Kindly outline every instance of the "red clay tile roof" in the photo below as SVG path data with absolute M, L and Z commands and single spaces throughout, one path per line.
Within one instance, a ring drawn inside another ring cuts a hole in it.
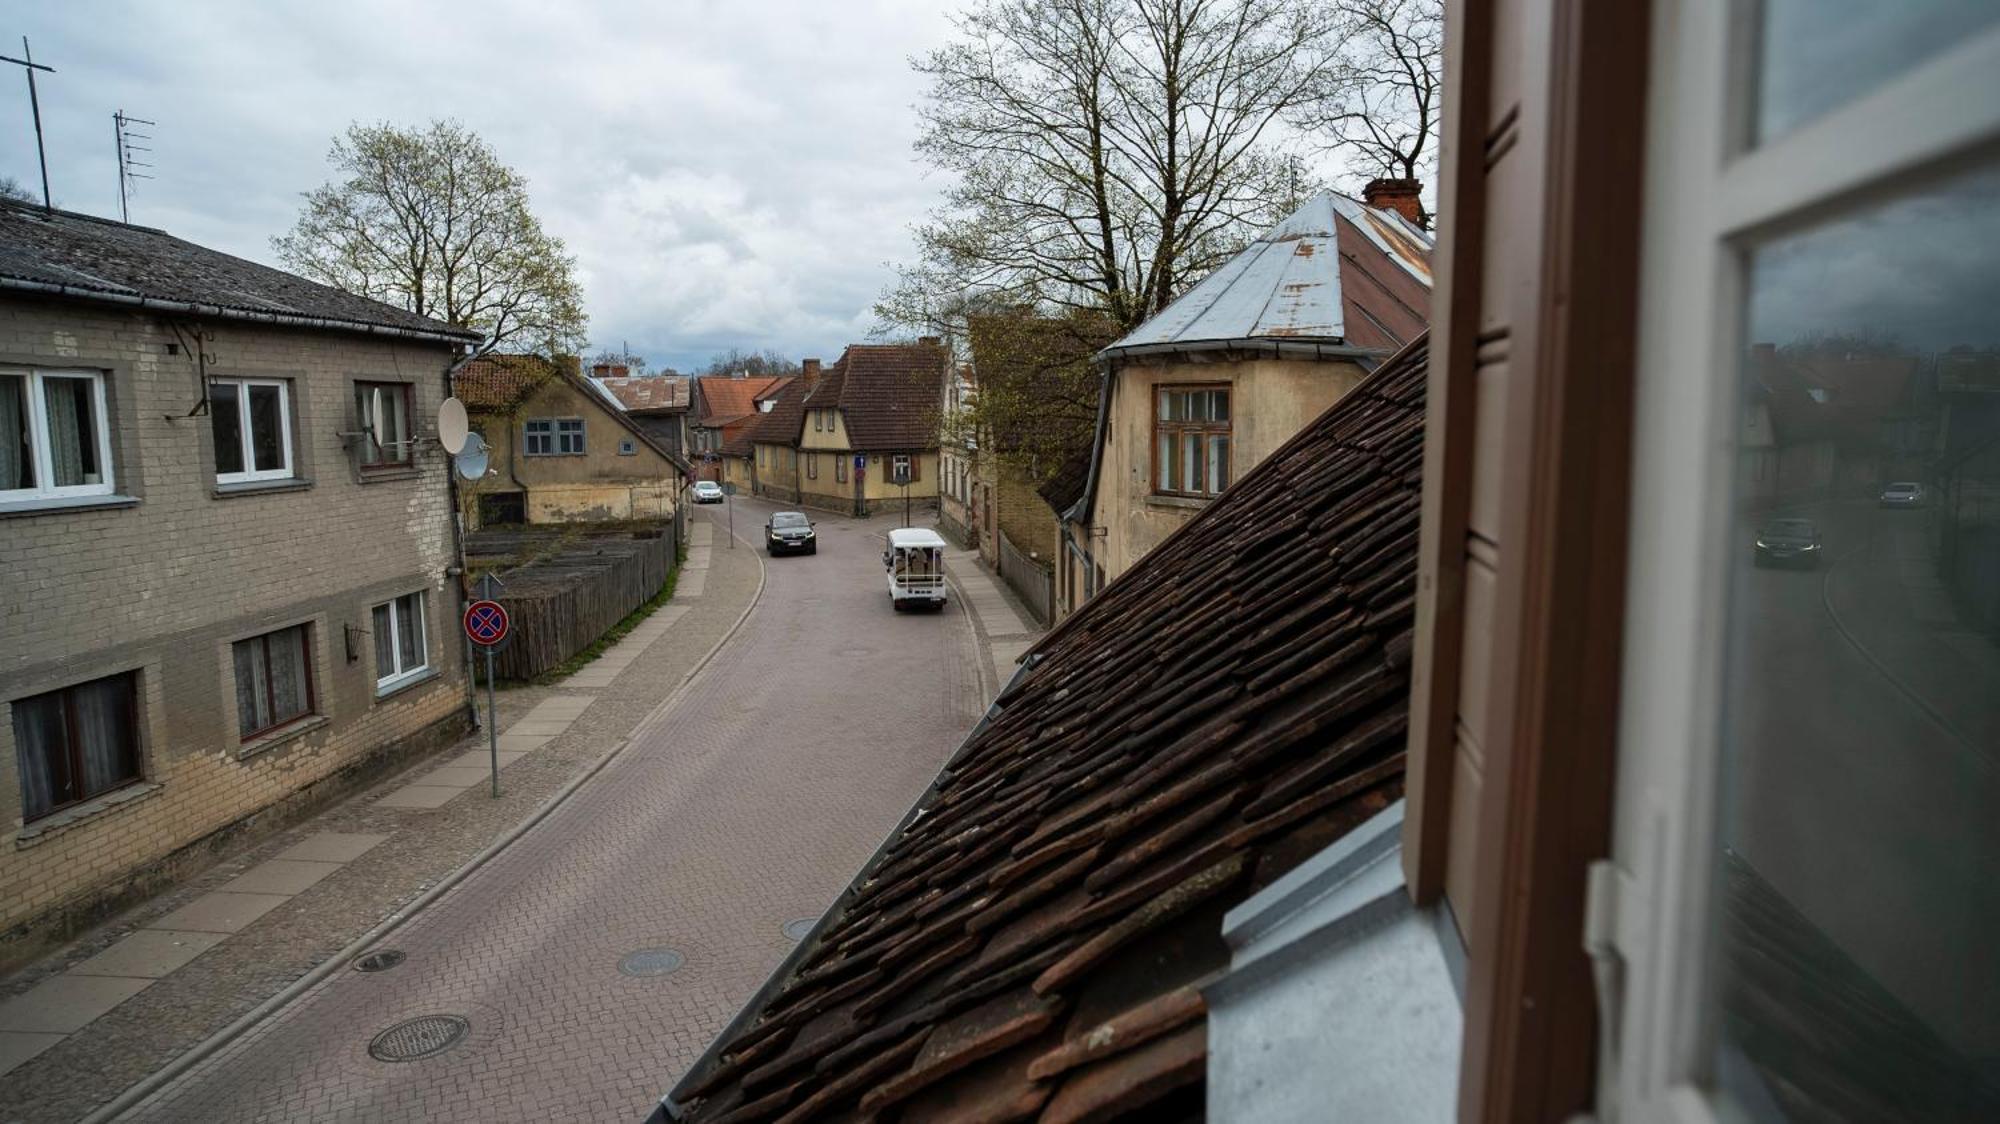
M 689 379 L 679 376 L 657 376 L 653 377 L 614 377 L 593 379 L 614 395 L 627 412 L 687 410 L 689 404 Z
M 860 450 L 934 449 L 938 444 L 938 418 L 948 354 L 942 347 L 926 344 L 903 345 L 849 345 L 838 360 L 818 379 L 809 405 L 813 408 L 839 408 L 851 446 Z
M 541 386 L 558 377 L 557 366 L 538 355 L 489 353 L 464 365 L 453 376 L 453 387 L 456 395 L 471 412 L 509 410 Z
M 713 427 L 756 412 L 756 400 L 783 383 L 783 377 L 758 377 L 740 378 L 711 377 L 700 380 L 699 392 L 703 409 L 697 424 Z
M 913 814 L 672 1096 L 687 1118 L 703 1122 L 872 1117 L 1080 1120 L 1196 1118 L 1201 1113 L 1207 1022 L 1197 987 L 1227 965 L 1221 915 L 1400 796 L 1412 641 L 1427 356 L 1420 339 L 1356 388 L 1037 645 L 1031 670 L 1000 697 L 998 712 L 968 738 Z

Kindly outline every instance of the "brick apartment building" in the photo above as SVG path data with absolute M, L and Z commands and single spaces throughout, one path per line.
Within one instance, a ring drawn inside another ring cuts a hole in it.
M 9 203 L 0 210 L 0 558 L 0 824 L 14 836 L 0 855 L 0 961 L 19 959 L 201 865 L 222 841 L 272 829 L 412 753 L 458 735 L 466 723 L 448 459 L 428 434 L 454 361 L 476 335 L 143 228 Z M 382 432 L 366 421 L 380 392 Z

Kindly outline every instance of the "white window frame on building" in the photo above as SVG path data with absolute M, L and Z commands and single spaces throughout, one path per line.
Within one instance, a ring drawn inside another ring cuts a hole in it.
M 12 367 L 0 367 L 0 380 L 19 379 L 21 419 L 27 448 L 21 450 L 33 482 L 29 487 L 0 489 L 0 502 L 35 501 L 111 494 L 115 488 L 104 376 L 101 371 Z M 46 379 L 88 380 L 91 385 L 92 445 L 96 466 L 95 481 L 59 486 L 50 482 L 56 477 L 51 438 Z
M 386 694 L 425 675 L 430 671 L 428 646 L 427 591 L 417 590 L 371 607 L 371 629 L 375 637 L 376 679 L 377 695 Z M 409 621 L 415 621 L 417 663 L 404 664 L 402 637 Z M 387 650 L 390 666 L 385 673 L 381 654 Z M 413 612 L 406 614 L 406 606 L 413 606 Z
M 360 462 L 362 468 L 372 470 L 411 467 L 414 459 L 414 447 L 410 422 L 413 411 L 413 387 L 408 383 L 373 381 L 358 381 L 354 384 L 358 428 L 368 430 L 371 425 L 369 401 L 372 392 L 381 390 L 385 433 L 368 432 L 362 440 Z
M 1730 1117 L 1707 1072 L 1715 1033 L 1715 885 L 1723 783 L 1722 700 L 1737 442 L 1743 429 L 1739 391 L 1750 255 L 1755 246 L 1940 186 L 1999 161 L 2000 99 L 1993 96 L 1992 76 L 2000 71 L 2000 25 L 1992 25 L 1777 136 L 1751 144 L 1748 124 L 1758 66 L 1755 5 L 1660 3 L 1654 10 L 1633 460 L 1630 539 L 1612 861 L 1592 872 L 1598 935 L 1616 955 L 1622 1011 L 1598 1076 L 1600 1106 L 1617 1120 L 1710 1124 Z
M 237 417 L 237 436 L 241 470 L 222 472 L 222 449 L 219 437 L 216 449 L 216 483 L 221 484 L 250 483 L 291 479 L 296 476 L 292 428 L 291 386 L 289 380 L 261 378 L 215 378 L 210 380 L 211 434 L 221 406 L 214 392 L 219 387 L 232 387 L 233 408 Z M 257 433 L 248 404 L 251 393 L 258 388 L 271 388 L 277 391 L 280 466 L 258 469 L 255 458 Z

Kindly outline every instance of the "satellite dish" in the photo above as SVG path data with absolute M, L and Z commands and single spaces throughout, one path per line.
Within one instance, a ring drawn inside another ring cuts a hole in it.
M 386 448 L 387 443 L 384 439 L 385 427 L 382 393 L 379 387 L 372 390 L 370 396 L 370 436 L 378 448 Z
M 483 478 L 487 472 L 489 460 L 487 447 L 484 441 L 476 434 L 467 433 L 462 442 L 462 448 L 454 457 L 454 465 L 461 478 L 468 480 L 477 480 Z
M 448 397 L 440 404 L 437 415 L 438 437 L 446 452 L 456 455 L 465 448 L 469 432 L 467 413 L 462 402 L 455 397 Z

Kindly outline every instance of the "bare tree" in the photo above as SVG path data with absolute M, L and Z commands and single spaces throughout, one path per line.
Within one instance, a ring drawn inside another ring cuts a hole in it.
M 797 373 L 800 369 L 799 363 L 773 350 L 755 352 L 733 348 L 726 352 L 715 356 L 701 373 L 705 376 L 725 376 L 743 373 L 755 376 L 767 376 Z
M 644 357 L 631 353 L 622 343 L 620 348 L 615 350 L 607 347 L 590 357 L 586 365 L 587 370 L 602 366 L 627 368 L 628 374 L 633 377 L 645 377 L 647 370 L 647 361 Z
M 25 203 L 35 203 L 39 202 L 37 197 L 13 176 L 0 177 L 0 198 Z
M 1441 119 L 1443 22 L 1441 0 L 1333 0 L 1328 11 L 1339 31 L 1339 65 L 1321 72 L 1318 97 L 1305 103 L 1295 118 L 1304 129 L 1325 135 L 1329 147 L 1345 155 L 1367 176 L 1420 181 L 1433 174 Z
M 484 140 L 454 121 L 435 121 L 423 129 L 356 124 L 334 142 L 329 159 L 340 179 L 305 194 L 305 207 L 291 232 L 272 241 L 280 259 L 312 279 L 483 333 L 482 350 L 542 348 L 551 355 L 581 352 L 586 324 L 572 259 L 561 240 L 546 233 L 530 209 L 524 178 L 503 164 Z
M 995 295 L 1014 304 L 1105 313 L 1118 327 L 1131 327 L 1161 308 L 1312 188 L 1297 163 L 1275 154 L 1269 141 L 1280 120 L 1323 89 L 1334 29 L 1322 8 L 1294 0 L 983 0 L 956 20 L 956 40 L 912 63 L 931 83 L 921 114 L 920 158 L 956 176 L 943 207 L 917 228 L 921 254 L 876 309 L 886 321 L 930 327 L 945 322 L 968 295 Z

